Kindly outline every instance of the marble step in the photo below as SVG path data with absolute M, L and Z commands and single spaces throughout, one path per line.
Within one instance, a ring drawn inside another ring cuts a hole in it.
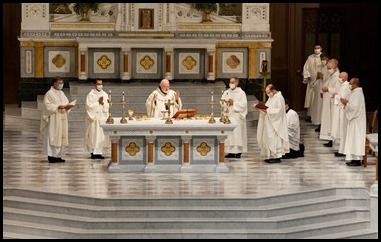
M 359 229 L 361 230 L 356 230 L 341 232 L 326 234 L 322 234 L 322 235 L 307 237 L 303 239 L 309 239 L 313 240 L 318 239 L 378 239 L 378 232 L 374 230 L 370 229 Z
M 102 204 L 102 206 L 115 206 L 116 203 L 119 206 L 137 206 L 142 207 L 159 206 L 170 207 L 185 206 L 206 207 L 204 206 L 215 207 L 219 201 L 224 206 L 240 206 L 253 207 L 290 202 L 308 199 L 318 198 L 335 195 L 339 192 L 343 195 L 357 196 L 361 198 L 369 198 L 366 189 L 360 187 L 358 188 L 344 188 L 340 189 L 330 188 L 313 188 L 303 191 L 289 191 L 285 194 L 280 193 L 269 196 L 250 199 L 238 198 L 201 198 L 199 199 L 190 197 L 186 199 L 184 199 L 173 197 L 169 198 L 163 197 L 157 197 L 145 199 L 143 198 L 125 198 L 121 199 L 115 198 L 103 198 L 101 199 L 83 196 L 79 194 L 73 194 L 69 196 L 65 194 L 58 194 L 46 191 L 35 190 L 35 191 L 20 189 L 3 189 L 3 196 L 14 196 L 39 199 L 43 199 L 51 201 L 67 202 L 90 205 Z
M 284 229 L 235 229 L 231 228 L 227 229 L 208 229 L 210 228 L 196 229 L 185 228 L 179 229 L 155 229 L 150 228 L 144 229 L 136 229 L 130 230 L 117 228 L 108 230 L 104 229 L 86 229 L 62 226 L 48 225 L 41 226 L 41 224 L 3 219 L 3 230 L 8 232 L 15 233 L 29 234 L 33 236 L 44 236 L 48 237 L 72 239 L 76 238 L 85 239 L 113 239 L 117 238 L 134 239 L 223 239 L 298 239 L 310 236 L 315 236 L 323 234 L 338 233 L 350 231 L 355 231 L 364 230 L 368 223 L 362 219 L 349 219 L 334 221 L 327 221 L 317 224 Z
M 3 198 L 3 207 L 21 209 L 26 209 L 44 212 L 50 212 L 83 216 L 92 217 L 101 217 L 105 218 L 118 216 L 117 217 L 153 218 L 165 216 L 169 218 L 180 217 L 189 217 L 193 218 L 210 217 L 248 217 L 253 218 L 266 217 L 270 217 L 316 210 L 346 206 L 350 206 L 361 207 L 369 204 L 369 200 L 353 197 L 351 198 L 334 195 L 315 199 L 308 199 L 277 204 L 252 207 L 236 207 L 224 206 L 206 207 L 184 206 L 167 207 L 163 206 L 142 207 L 136 206 L 114 206 L 92 205 L 85 205 L 81 204 L 46 200 L 13 196 L 7 196 Z M 117 207 L 119 213 L 114 213 Z
M 56 238 L 42 236 L 36 235 L 32 235 L 19 233 L 7 232 L 3 232 L 3 239 L 54 239 Z
M 191 218 L 183 216 L 179 217 L 169 218 L 165 216 L 157 218 L 103 218 L 105 217 L 93 218 L 68 214 L 59 214 L 52 212 L 44 212 L 32 210 L 11 208 L 3 207 L 3 218 L 10 220 L 39 223 L 42 225 L 52 225 L 91 229 L 114 229 L 117 223 L 117 228 L 124 229 L 143 229 L 147 228 L 156 229 L 180 229 L 184 228 L 201 229 L 205 228 L 214 229 L 219 229 L 223 228 L 230 229 L 269 229 L 284 228 L 321 223 L 325 221 L 332 221 L 365 217 L 365 213 L 369 212 L 367 208 L 357 207 L 351 207 L 347 206 L 300 213 L 279 216 L 275 216 L 270 218 L 259 218 L 241 217 L 225 218 L 221 217 L 215 218 Z

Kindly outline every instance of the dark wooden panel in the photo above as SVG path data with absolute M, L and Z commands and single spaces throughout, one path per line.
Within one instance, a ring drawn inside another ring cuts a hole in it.
M 20 53 L 18 37 L 20 33 L 21 25 L 21 3 L 4 3 L 3 6 L 3 62 L 3 76 L 4 104 L 14 104 L 19 102 L 19 90 L 20 68 Z

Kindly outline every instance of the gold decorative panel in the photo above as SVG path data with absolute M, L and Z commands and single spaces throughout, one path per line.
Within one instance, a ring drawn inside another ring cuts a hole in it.
M 164 145 L 164 146 L 161 147 L 161 151 L 167 156 L 171 156 L 173 152 L 174 153 L 176 150 L 176 149 L 170 142 L 166 142 Z
M 130 156 L 134 156 L 140 151 L 140 147 L 134 142 L 130 142 L 125 148 L 125 150 Z
M 211 148 L 206 142 L 202 142 L 197 148 L 198 149 L 196 149 L 198 153 L 202 156 L 206 156 L 211 150 Z

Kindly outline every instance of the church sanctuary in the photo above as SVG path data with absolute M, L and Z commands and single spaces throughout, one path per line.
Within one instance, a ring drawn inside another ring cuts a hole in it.
M 378 27 L 379 5 L 372 3 L 200 3 L 3 3 L 3 239 L 378 239 L 378 117 L 379 47 Z

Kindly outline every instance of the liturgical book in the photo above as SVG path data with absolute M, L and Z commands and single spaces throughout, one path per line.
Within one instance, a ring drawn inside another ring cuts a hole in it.
M 181 109 L 183 110 L 178 110 L 173 116 L 172 118 L 179 118 L 177 119 L 186 118 L 190 118 L 195 116 L 197 112 L 197 110 L 195 109 Z
M 255 105 L 256 108 L 261 109 L 267 109 L 268 108 L 263 102 L 259 102 L 259 103 Z

